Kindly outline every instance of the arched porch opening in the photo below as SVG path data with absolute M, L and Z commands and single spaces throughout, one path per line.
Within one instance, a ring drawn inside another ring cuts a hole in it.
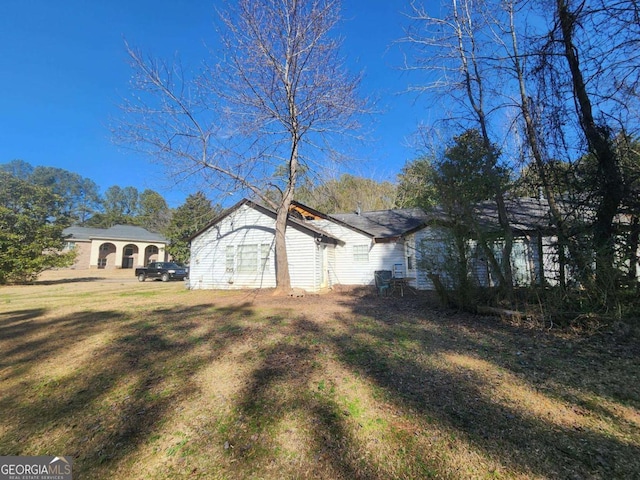
M 126 269 L 130 269 L 137 265 L 137 259 L 139 251 L 138 246 L 134 244 L 128 244 L 123 247 L 123 251 L 121 268 Z
M 97 263 L 97 267 L 100 269 L 111 268 L 115 268 L 116 246 L 112 243 L 107 242 L 100 245 L 99 249 L 99 253 Z
M 154 262 L 159 260 L 159 250 L 157 246 L 153 245 L 150 245 L 146 247 L 144 257 L 145 259 L 144 266 L 147 266 L 149 263 Z

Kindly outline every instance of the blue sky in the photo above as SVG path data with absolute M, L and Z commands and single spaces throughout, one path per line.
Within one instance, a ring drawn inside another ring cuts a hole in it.
M 211 44 L 216 41 L 213 26 L 215 0 L 194 0 L 183 2 L 164 0 L 55 1 L 47 0 L 1 0 L 0 12 L 0 163 L 21 159 L 33 165 L 53 166 L 70 170 L 95 181 L 103 191 L 111 185 L 134 186 L 141 191 L 149 187 L 162 194 L 172 207 L 178 206 L 193 189 L 188 185 L 173 186 L 161 167 L 138 155 L 113 144 L 108 126 L 119 113 L 120 99 L 128 94 L 128 84 L 131 74 L 124 47 L 124 40 L 152 55 L 169 59 L 178 54 L 184 65 L 196 67 L 206 55 L 205 42 Z M 391 43 L 401 37 L 403 17 L 400 13 L 407 3 L 395 0 L 343 1 L 344 24 L 341 33 L 345 40 L 343 51 L 353 71 L 365 71 L 362 94 L 380 97 L 383 112 L 374 119 L 372 137 L 349 173 L 372 177 L 378 180 L 393 179 L 407 160 L 415 157 L 414 151 L 406 146 L 406 140 L 429 113 L 420 101 L 409 95 L 401 95 L 410 79 L 399 68 L 400 54 Z

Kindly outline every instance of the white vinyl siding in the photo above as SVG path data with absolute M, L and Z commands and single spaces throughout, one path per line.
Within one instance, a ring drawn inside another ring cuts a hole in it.
M 292 286 L 310 291 L 317 291 L 320 287 L 320 273 L 317 258 L 320 253 L 318 250 L 319 245 L 315 241 L 313 237 L 296 229 L 289 227 L 287 230 L 287 251 L 291 281 Z
M 336 284 L 347 285 L 374 285 L 374 270 L 393 270 L 394 264 L 405 264 L 405 250 L 403 241 L 384 243 L 375 243 L 371 237 L 328 220 L 313 221 L 314 225 L 341 240 L 342 243 L 336 246 L 329 252 L 328 259 L 329 282 L 332 286 Z M 366 245 L 366 257 L 363 249 Z
M 247 205 L 243 205 L 216 224 L 193 239 L 191 243 L 191 255 L 189 287 L 195 289 L 275 288 L 275 279 L 272 256 L 267 256 L 268 260 L 264 270 L 260 268 L 264 250 L 261 245 L 272 246 L 274 239 L 274 220 Z
M 443 264 L 447 251 L 447 237 L 446 232 L 437 228 L 427 227 L 417 232 L 411 236 L 411 245 L 415 250 L 416 276 L 416 288 L 426 290 L 434 290 L 434 285 L 428 275 L 431 272 L 427 265 L 434 264 Z
M 189 289 L 230 289 L 253 288 L 272 288 L 276 286 L 274 256 L 275 223 L 274 219 L 249 205 L 243 205 L 192 240 Z M 320 277 L 321 272 L 318 267 L 318 246 L 312 234 L 289 226 L 286 233 L 289 268 L 292 285 L 310 291 L 317 291 L 321 282 Z

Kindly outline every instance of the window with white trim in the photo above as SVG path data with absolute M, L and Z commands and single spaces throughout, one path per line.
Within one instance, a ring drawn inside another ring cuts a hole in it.
M 262 244 L 261 247 L 261 261 L 260 263 L 262 271 L 266 271 L 265 272 L 269 271 L 270 260 L 269 262 L 269 260 L 271 248 L 269 244 Z
M 231 245 L 230 245 L 226 247 L 225 258 L 226 273 L 233 273 L 235 269 L 235 247 Z
M 236 257 L 238 273 L 254 273 L 258 271 L 258 244 L 250 244 L 248 245 L 239 245 L 237 248 L 237 253 Z
M 353 259 L 355 263 L 369 263 L 369 245 L 353 245 Z
M 234 272 L 248 274 L 258 273 L 262 271 L 268 272 L 270 269 L 271 244 L 245 244 L 247 245 L 229 246 L 226 247 L 226 271 L 230 273 Z

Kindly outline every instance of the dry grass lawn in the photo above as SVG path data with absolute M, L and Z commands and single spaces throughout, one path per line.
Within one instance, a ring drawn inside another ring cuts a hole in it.
M 640 478 L 640 342 L 632 335 L 606 331 L 574 333 L 535 329 L 439 309 L 420 296 L 381 298 L 366 292 L 335 293 L 301 298 L 275 298 L 267 292 L 187 291 L 182 283 L 136 282 L 131 272 L 91 272 L 51 272 L 33 286 L 0 287 L 0 455 L 72 455 L 76 479 L 245 479 L 378 479 L 469 478 L 586 479 Z

